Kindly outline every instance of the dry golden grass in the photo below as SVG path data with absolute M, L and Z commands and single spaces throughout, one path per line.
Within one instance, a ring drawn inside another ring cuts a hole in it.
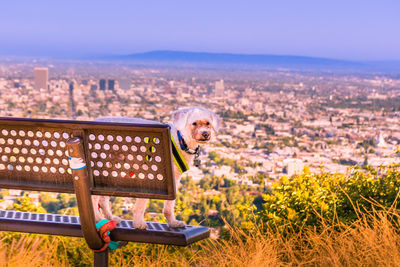
M 22 237 L 18 239 L 17 238 L 12 240 L 11 244 L 7 244 L 2 242 L 0 244 L 0 266 L 14 267 L 29 266 L 67 266 L 67 264 L 62 262 L 57 256 L 55 247 L 47 239 L 35 236 L 22 235 Z
M 322 231 L 318 231 L 311 229 L 305 229 L 300 233 L 284 235 L 272 229 L 263 232 L 256 230 L 252 233 L 246 233 L 235 227 L 228 229 L 231 236 L 230 240 L 208 240 L 187 248 L 177 248 L 155 245 L 144 245 L 131 244 L 112 253 L 110 257 L 111 266 L 254 266 L 258 267 L 267 266 L 400 266 L 400 240 L 398 222 L 399 215 L 390 211 L 361 216 L 359 221 L 351 225 L 326 225 Z M 60 253 L 60 245 L 65 239 L 54 239 L 51 243 L 45 237 L 25 235 L 21 238 L 13 240 L 12 244 L 0 242 L 0 266 L 73 266 L 77 264 L 63 262 L 56 253 Z M 91 265 L 91 254 L 86 249 L 82 249 L 81 254 L 86 264 Z M 63 253 L 67 253 L 69 244 L 61 244 Z

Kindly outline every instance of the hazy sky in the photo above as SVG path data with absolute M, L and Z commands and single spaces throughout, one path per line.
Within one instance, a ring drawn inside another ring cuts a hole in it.
M 0 55 L 64 55 L 125 54 L 155 50 L 173 50 L 262 54 L 300 55 L 361 60 L 400 60 L 400 1 L 377 0 L 373 1 L 365 0 L 297 0 L 261 1 L 209 0 L 186 0 L 176 1 L 168 0 L 124 1 L 120 0 L 108 1 L 71 0 L 67 1 L 16 0 L 0 2 Z

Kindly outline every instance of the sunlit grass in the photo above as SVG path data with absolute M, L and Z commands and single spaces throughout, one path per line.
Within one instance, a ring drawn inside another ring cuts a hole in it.
M 56 247 L 52 242 L 51 244 L 47 238 L 29 235 L 23 235 L 19 238 L 12 239 L 11 243 L 6 243 L 1 240 L 0 247 L 0 266 L 14 267 L 29 266 L 69 266 L 65 263 L 58 257 Z
M 335 224 L 327 224 L 319 230 L 308 228 L 296 233 L 289 233 L 283 234 L 273 229 L 262 230 L 256 229 L 249 234 L 236 227 L 228 227 L 229 238 L 225 240 L 206 240 L 185 248 L 157 245 L 131 243 L 110 254 L 110 266 L 254 266 L 258 267 L 266 266 L 399 266 L 400 258 L 399 213 L 393 209 L 369 214 L 360 215 L 360 219 L 351 225 Z M 92 259 L 91 252 L 82 244 L 83 240 L 75 238 L 50 238 L 46 236 L 30 235 L 23 235 L 0 240 L 0 266 L 77 266 L 76 258 L 80 258 L 80 265 L 92 265 Z

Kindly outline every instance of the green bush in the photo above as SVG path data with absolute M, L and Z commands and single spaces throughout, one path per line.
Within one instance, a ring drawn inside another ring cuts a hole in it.
M 321 227 L 323 223 L 332 222 L 350 223 L 355 221 L 359 217 L 360 213 L 366 213 L 381 209 L 398 209 L 400 205 L 397 200 L 399 192 L 400 180 L 400 165 L 394 165 L 377 169 L 353 167 L 349 170 L 349 174 L 339 174 L 319 173 L 321 174 L 310 173 L 306 167 L 301 175 L 295 175 L 290 178 L 283 177 L 273 186 L 273 190 L 268 194 L 263 195 L 264 204 L 262 210 L 258 213 L 258 217 L 266 227 L 271 226 L 276 226 L 282 230 L 287 229 L 287 226 L 296 231 L 308 226 Z

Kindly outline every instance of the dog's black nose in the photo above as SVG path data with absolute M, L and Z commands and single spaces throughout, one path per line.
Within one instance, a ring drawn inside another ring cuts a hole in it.
M 207 133 L 206 131 L 202 133 L 203 138 L 209 138 L 210 135 L 208 131 Z

